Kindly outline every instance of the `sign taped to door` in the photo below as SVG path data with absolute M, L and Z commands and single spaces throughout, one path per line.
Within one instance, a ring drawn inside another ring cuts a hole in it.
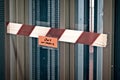
M 38 43 L 39 45 L 44 46 L 55 48 L 59 47 L 58 46 L 58 39 L 56 38 L 49 37 L 43 36 L 39 36 Z

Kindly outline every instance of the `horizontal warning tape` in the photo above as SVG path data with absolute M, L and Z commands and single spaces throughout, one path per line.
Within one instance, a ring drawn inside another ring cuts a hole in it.
M 102 34 L 90 32 L 79 31 L 77 30 L 61 29 L 47 27 L 39 26 L 34 26 L 22 24 L 14 23 L 9 22 L 11 23 L 7 23 L 7 33 L 12 34 L 18 35 L 22 35 L 31 37 L 38 38 L 40 36 L 44 36 L 58 38 L 58 41 L 64 42 L 75 43 L 79 43 L 93 46 L 106 47 L 107 41 L 107 34 Z

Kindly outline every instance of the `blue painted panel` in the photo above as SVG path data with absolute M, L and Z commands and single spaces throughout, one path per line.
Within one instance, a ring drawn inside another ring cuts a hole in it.
M 0 80 L 5 80 L 5 31 L 4 18 L 4 0 L 0 0 Z
M 114 33 L 115 31 L 114 36 L 115 37 L 114 40 L 115 38 L 114 42 L 115 46 L 114 47 L 115 51 L 114 49 L 114 80 L 119 80 L 120 78 L 120 59 L 119 61 L 120 57 L 120 9 L 119 11 L 120 5 L 120 0 L 115 0 L 115 29 Z

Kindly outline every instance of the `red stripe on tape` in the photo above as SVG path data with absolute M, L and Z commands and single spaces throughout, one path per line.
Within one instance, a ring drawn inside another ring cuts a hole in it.
M 19 30 L 17 34 L 20 35 L 29 36 L 31 32 L 32 32 L 35 27 L 33 26 L 23 24 L 20 30 Z
M 100 34 L 95 33 L 91 32 L 83 32 L 79 38 L 76 43 L 80 43 L 89 45 L 93 45 L 92 44 L 97 38 Z
M 9 22 L 6 22 L 6 28 L 8 26 Z
M 51 28 L 47 34 L 46 36 L 51 37 L 58 38 L 59 39 L 63 33 L 64 33 L 65 29 L 59 29 Z

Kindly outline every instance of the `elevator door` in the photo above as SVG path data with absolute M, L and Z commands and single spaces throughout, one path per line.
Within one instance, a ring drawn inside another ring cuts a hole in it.
M 38 39 L 36 38 L 32 38 L 24 36 L 16 35 L 8 35 L 9 45 L 10 50 L 9 54 L 7 54 L 8 58 L 6 58 L 6 61 L 10 64 L 7 64 L 7 68 L 9 69 L 7 76 L 9 75 L 8 79 L 13 80 L 92 80 L 94 76 L 94 80 L 101 80 L 102 78 L 102 66 L 102 48 L 93 47 L 88 45 L 80 44 L 75 44 L 62 42 L 58 42 L 58 48 L 54 48 L 42 46 L 38 45 Z M 9 13 L 10 17 L 9 21 L 18 23 L 41 26 L 54 28 L 61 29 L 67 29 L 85 31 L 92 31 L 98 32 L 96 31 L 102 32 L 102 26 L 104 25 L 98 25 L 94 27 L 94 11 L 94 6 L 90 6 L 91 2 L 93 4 L 95 0 L 10 0 L 9 5 L 10 6 Z M 103 24 L 102 23 L 102 18 L 101 14 L 98 14 L 99 9 L 97 7 L 98 5 L 96 5 L 96 14 L 95 17 L 98 17 L 95 19 L 97 25 L 97 23 Z M 102 0 L 97 0 L 96 3 L 98 3 L 97 1 L 101 2 L 99 5 L 100 7 L 102 4 Z M 102 13 L 102 8 L 100 8 L 100 13 Z M 98 18 L 98 21 L 96 19 Z M 100 31 L 98 30 L 101 29 Z M 99 53 L 101 54 L 96 54 Z M 101 64 L 96 64 L 99 63 Z
M 60 42 L 59 45 L 60 46 L 56 49 L 52 49 L 48 47 L 39 46 L 38 44 L 38 40 L 33 38 L 31 41 L 32 41 L 31 48 L 32 63 L 31 67 L 32 71 L 31 78 L 33 80 L 88 80 L 89 78 L 89 46 L 81 44 L 78 45 L 74 44 Z M 35 25 L 48 27 L 55 28 L 72 29 L 76 29 L 80 30 L 89 31 L 89 0 L 80 0 L 82 1 L 76 0 L 35 0 L 31 0 L 32 6 L 32 18 L 31 16 L 32 22 L 31 20 L 32 25 Z M 82 4 L 81 6 L 79 5 Z M 80 18 L 82 19 L 79 19 Z

